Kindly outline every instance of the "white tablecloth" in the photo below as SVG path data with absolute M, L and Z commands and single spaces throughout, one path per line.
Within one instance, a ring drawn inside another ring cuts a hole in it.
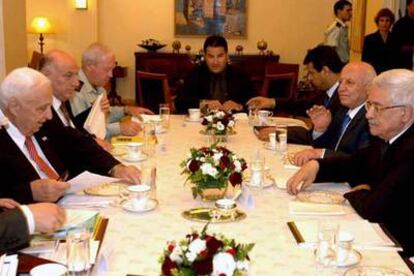
M 186 157 L 190 147 L 199 147 L 206 144 L 206 137 L 200 134 L 201 124 L 187 122 L 180 116 L 172 116 L 169 132 L 162 135 L 166 145 L 164 152 L 160 152 L 152 162 L 156 162 L 158 170 L 157 191 L 159 206 L 153 211 L 141 214 L 130 213 L 114 207 L 102 211 L 109 219 L 109 223 L 99 260 L 95 266 L 93 275 L 124 275 L 128 273 L 143 275 L 159 275 L 161 266 L 158 261 L 167 241 L 183 239 L 193 228 L 201 230 L 204 224 L 187 220 L 181 216 L 181 212 L 192 207 L 209 204 L 198 200 L 193 200 L 189 187 L 184 186 L 185 177 L 180 174 L 179 163 Z M 247 243 L 252 242 L 256 244 L 251 254 L 251 265 L 248 275 L 315 275 L 316 267 L 313 250 L 299 249 L 286 224 L 287 221 L 310 218 L 308 217 L 294 217 L 289 214 L 288 202 L 295 198 L 276 188 L 270 188 L 259 192 L 254 192 L 254 207 L 249 209 L 239 204 L 239 208 L 247 213 L 247 218 L 239 222 L 222 224 L 210 224 L 209 232 L 220 232 L 241 242 Z M 237 134 L 229 137 L 227 147 L 248 160 L 256 148 L 263 148 L 262 142 L 256 139 L 247 121 L 239 121 L 236 128 Z M 361 251 L 363 256 L 360 265 L 379 265 L 394 268 L 411 274 L 396 252 Z M 277 180 L 281 175 L 284 180 L 289 173 L 284 169 L 279 157 L 272 151 L 264 150 L 266 154 L 266 161 Z M 349 188 L 344 184 L 327 184 L 326 189 L 344 192 Z M 339 219 L 357 220 L 361 218 L 348 206 L 348 213 Z M 340 276 L 347 269 L 336 269 L 335 273 Z M 297 150 L 297 146 L 289 145 L 289 150 Z

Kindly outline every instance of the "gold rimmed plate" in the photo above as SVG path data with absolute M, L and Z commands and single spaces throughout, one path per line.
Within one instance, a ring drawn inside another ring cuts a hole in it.
M 107 183 L 92 187 L 85 189 L 84 192 L 85 194 L 97 196 L 118 196 L 120 191 L 130 185 L 125 183 L 113 182 L 111 183 Z
M 131 201 L 127 201 L 121 205 L 123 209 L 129 212 L 140 213 L 148 212 L 155 209 L 158 205 L 158 201 L 154 199 L 149 199 L 143 208 L 139 209 L 134 208 L 134 207 Z
M 197 208 L 193 208 L 189 210 L 182 212 L 182 216 L 187 219 L 189 220 L 203 222 L 222 223 L 239 221 L 245 218 L 247 216 L 246 215 L 243 211 L 236 209 L 232 215 L 222 215 L 218 216 L 217 217 L 216 212 L 218 212 L 216 208 L 198 207 Z
M 228 132 L 225 134 L 217 134 L 215 135 L 219 136 L 233 135 L 237 134 L 237 132 L 233 130 L 233 131 Z M 207 132 L 204 130 L 200 130 L 199 133 L 205 135 L 214 135 Z
M 367 275 L 367 276 L 371 275 L 380 276 L 384 275 L 391 276 L 407 276 L 409 275 L 405 273 L 397 270 L 385 267 L 373 266 L 358 266 L 360 267 L 355 267 L 347 270 L 344 274 L 344 276 L 352 276 Z
M 328 191 L 303 191 L 305 192 L 301 192 L 296 196 L 299 201 L 311 203 L 328 204 L 342 204 L 346 201 L 342 194 L 336 192 Z

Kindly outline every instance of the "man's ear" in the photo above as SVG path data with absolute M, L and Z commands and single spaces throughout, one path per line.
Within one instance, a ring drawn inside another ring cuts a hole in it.
M 406 107 L 401 108 L 402 115 L 402 119 L 401 120 L 405 123 L 406 123 L 412 120 L 413 116 L 413 107 L 410 105 L 404 106 Z
M 7 107 L 8 112 L 14 117 L 17 117 L 21 109 L 21 102 L 15 97 L 11 97 L 9 100 Z
M 323 66 L 321 72 L 321 73 L 327 75 L 325 74 L 330 74 L 331 72 L 331 71 L 327 66 Z

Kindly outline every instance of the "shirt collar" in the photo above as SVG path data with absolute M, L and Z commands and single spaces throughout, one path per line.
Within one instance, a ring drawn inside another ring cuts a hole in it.
M 365 103 L 364 101 L 362 104 L 352 109 L 349 109 L 347 113 L 347 114 L 351 119 L 352 120 L 357 114 L 360 110 L 360 109 L 364 107 Z
M 407 128 L 410 128 L 412 124 L 409 125 L 405 127 L 405 128 L 392 138 L 389 141 L 390 146 L 392 144 L 402 135 L 409 129 Z
M 338 23 L 343 27 L 347 27 L 347 26 L 343 21 L 338 18 L 336 18 L 336 22 Z
M 53 95 L 53 100 L 52 105 L 54 109 L 55 110 L 59 110 L 61 105 L 62 105 L 62 103 L 59 99 L 54 96 Z
M 331 98 L 333 94 L 334 94 L 337 89 L 339 85 L 339 81 L 338 81 L 326 91 L 326 93 L 329 97 L 330 98 Z

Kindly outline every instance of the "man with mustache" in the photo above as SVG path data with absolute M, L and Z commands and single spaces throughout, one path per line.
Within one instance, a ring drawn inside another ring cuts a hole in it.
M 371 134 L 380 138 L 378 141 L 373 141 L 370 146 L 350 156 L 313 160 L 305 164 L 287 183 L 287 191 L 291 194 L 296 194 L 307 188 L 315 182 L 348 182 L 353 188 L 344 196 L 362 218 L 367 219 L 372 222 L 382 223 L 404 248 L 403 256 L 409 257 L 414 255 L 414 228 L 408 217 L 412 206 L 412 196 L 414 192 L 414 128 L 413 124 L 414 120 L 414 72 L 404 69 L 395 69 L 384 72 L 374 79 L 365 107 L 367 111 L 366 116 Z

